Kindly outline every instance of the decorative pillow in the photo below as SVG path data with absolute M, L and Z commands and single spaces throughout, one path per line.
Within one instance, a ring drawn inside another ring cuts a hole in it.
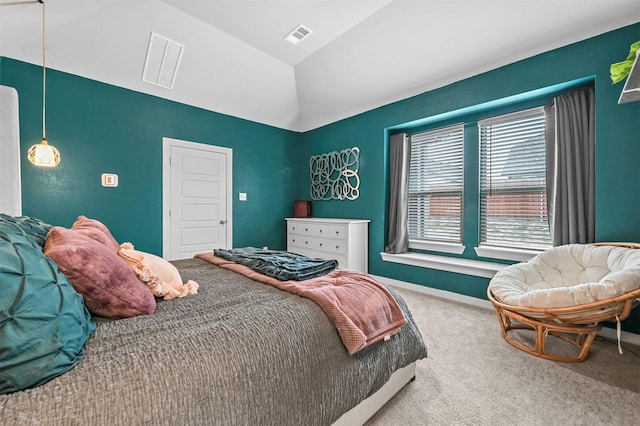
M 54 261 L 45 257 L 40 247 L 16 224 L 9 221 L 0 220 L 0 394 L 13 392 L 40 385 L 73 368 L 84 357 L 84 346 L 96 326 L 80 295 L 74 289 L 67 279 L 58 269 Z
M 154 255 L 140 251 L 134 250 L 132 243 L 123 243 L 118 253 L 126 262 L 141 281 L 145 283 L 151 291 L 154 296 L 161 297 L 167 300 L 177 297 L 183 297 L 190 294 L 196 294 L 199 286 L 195 281 L 190 280 L 184 284 L 176 267 L 164 259 Z
M 15 217 L 4 214 L 0 214 L 0 221 L 9 222 L 14 224 L 23 231 L 25 235 L 34 239 L 41 248 L 44 246 L 47 234 L 52 225 L 46 223 L 39 219 L 27 216 L 19 216 Z
M 108 248 L 97 241 L 75 230 L 55 226 L 49 231 L 45 245 L 44 254 L 53 259 L 75 288 L 84 298 L 86 305 L 90 311 L 98 315 L 110 318 L 122 318 L 154 313 L 156 306 L 155 299 L 146 287 L 135 275 L 126 263 Z
M 99 242 L 108 248 L 116 255 L 119 249 L 119 244 L 115 238 L 112 235 L 108 228 L 101 222 L 95 219 L 91 219 L 81 215 L 77 219 L 72 226 L 71 229 L 79 232 Z

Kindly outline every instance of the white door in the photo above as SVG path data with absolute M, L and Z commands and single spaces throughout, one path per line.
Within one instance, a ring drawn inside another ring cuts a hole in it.
M 163 213 L 163 256 L 170 260 L 189 258 L 198 253 L 210 251 L 216 248 L 232 248 L 231 237 L 232 233 L 231 218 L 231 149 L 164 138 L 164 163 L 166 168 L 163 172 L 163 203 L 165 211 Z

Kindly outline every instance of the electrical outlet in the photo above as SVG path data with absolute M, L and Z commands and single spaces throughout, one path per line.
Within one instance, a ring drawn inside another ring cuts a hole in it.
M 247 194 L 242 192 L 240 193 L 239 194 L 239 200 L 242 201 L 246 201 L 247 199 Z

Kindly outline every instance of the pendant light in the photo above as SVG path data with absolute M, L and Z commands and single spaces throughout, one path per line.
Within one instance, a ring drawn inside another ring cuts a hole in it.
M 51 168 L 57 166 L 60 162 L 60 152 L 53 146 L 48 144 L 46 137 L 46 68 L 45 17 L 45 5 L 44 0 L 38 0 L 42 5 L 42 65 L 43 73 L 42 86 L 43 90 L 42 101 L 42 139 L 40 143 L 32 146 L 28 151 L 27 156 L 29 161 L 33 164 L 39 167 Z

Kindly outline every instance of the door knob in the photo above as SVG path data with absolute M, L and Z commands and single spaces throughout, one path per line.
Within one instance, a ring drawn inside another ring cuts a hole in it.
M 219 223 L 222 225 L 226 224 L 226 220 L 222 219 Z

